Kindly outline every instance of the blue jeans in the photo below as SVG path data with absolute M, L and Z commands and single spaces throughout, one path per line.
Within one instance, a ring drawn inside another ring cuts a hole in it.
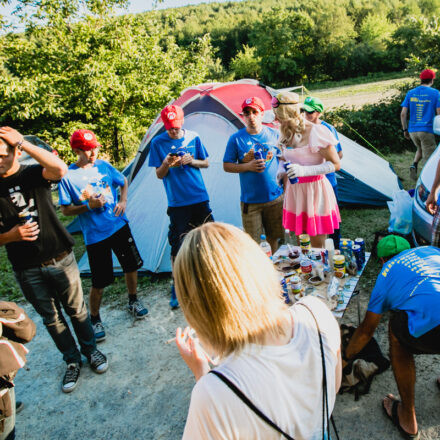
M 59 261 L 44 267 L 35 267 L 15 272 L 16 278 L 25 297 L 32 305 L 42 318 L 45 326 L 60 352 L 61 352 L 66 363 L 81 363 L 81 356 L 61 309 L 61 306 L 69 317 L 83 354 L 87 357 L 96 349 L 96 343 L 90 320 L 84 301 L 82 288 L 77 264 L 73 252 Z

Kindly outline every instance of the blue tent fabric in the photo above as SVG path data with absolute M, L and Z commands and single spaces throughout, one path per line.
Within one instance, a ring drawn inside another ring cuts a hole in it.
M 169 221 L 167 214 L 167 200 L 162 181 L 157 178 L 155 169 L 148 166 L 149 143 L 153 137 L 163 131 L 163 125 L 157 119 L 144 137 L 138 152 L 132 164 L 127 207 L 127 214 L 132 232 L 144 262 L 141 272 L 154 272 L 171 272 L 170 249 L 167 238 Z M 187 105 L 181 104 L 185 112 L 184 128 L 195 131 L 199 134 L 209 153 L 210 167 L 201 171 L 206 185 L 215 220 L 230 223 L 242 228 L 240 208 L 240 186 L 238 174 L 225 173 L 223 169 L 223 156 L 228 137 L 244 125 L 240 118 L 225 105 L 214 99 L 207 99 L 206 94 L 202 93 L 191 98 Z M 399 189 L 399 181 L 388 162 L 339 133 L 344 156 L 341 163 L 342 168 L 337 174 L 339 188 L 340 204 L 345 205 L 386 206 L 386 202 L 392 199 L 393 192 Z M 91 274 L 86 254 L 78 262 L 82 277 Z M 115 274 L 123 274 L 118 262 L 114 256 Z M 226 85 L 233 88 L 234 82 Z

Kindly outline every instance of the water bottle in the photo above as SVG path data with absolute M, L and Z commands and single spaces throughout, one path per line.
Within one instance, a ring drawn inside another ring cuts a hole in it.
M 261 248 L 266 254 L 269 258 L 272 258 L 272 252 L 270 244 L 266 241 L 266 237 L 263 233 L 260 237 L 261 239 L 260 246 Z

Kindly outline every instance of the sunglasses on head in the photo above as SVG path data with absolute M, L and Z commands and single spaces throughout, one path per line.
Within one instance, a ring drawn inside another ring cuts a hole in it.
M 281 102 L 279 101 L 277 96 L 273 96 L 275 97 L 272 97 L 271 104 L 272 108 L 277 108 L 281 105 L 292 105 L 299 104 L 296 102 Z

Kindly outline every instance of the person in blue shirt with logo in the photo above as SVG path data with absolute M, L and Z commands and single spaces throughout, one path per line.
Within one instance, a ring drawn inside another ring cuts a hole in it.
M 440 248 L 440 162 L 439 160 L 437 167 L 436 173 L 432 187 L 428 197 L 426 201 L 426 206 L 429 212 L 433 215 L 431 239 L 431 245 Z
M 128 183 L 124 175 L 107 162 L 97 158 L 100 145 L 93 131 L 82 129 L 74 132 L 70 140 L 71 147 L 78 157 L 76 163 L 70 165 L 67 173 L 59 184 L 59 201 L 62 213 L 67 216 L 78 215 L 86 246 L 92 278 L 92 285 L 89 298 L 89 304 L 92 324 L 97 342 L 103 341 L 106 335 L 99 312 L 104 289 L 114 281 L 112 250 L 117 257 L 124 272 L 128 293 L 128 309 L 136 319 L 144 318 L 148 312 L 137 296 L 137 270 L 142 267 L 143 262 L 135 243 L 125 213 L 128 189 Z M 118 202 L 117 193 L 120 187 L 120 199 Z
M 343 157 L 342 149 L 337 132 L 334 126 L 320 119 L 324 108 L 322 101 L 318 98 L 310 96 L 306 98 L 302 107 L 305 113 L 305 118 L 310 122 L 316 124 L 322 124 L 332 132 L 338 142 L 335 146 L 337 152 L 340 159 Z M 325 175 L 331 184 L 338 202 L 338 188 L 337 184 L 336 173 L 332 172 Z M 328 237 L 333 240 L 335 249 L 339 249 L 340 235 L 340 228 L 338 228 Z
M 423 159 L 425 163 L 436 148 L 436 143 L 433 131 L 433 120 L 436 114 L 440 114 L 440 92 L 432 87 L 435 77 L 435 72 L 430 69 L 425 69 L 420 73 L 421 85 L 409 91 L 401 105 L 401 120 L 404 137 L 412 140 L 417 149 L 413 163 L 410 167 L 410 173 L 413 180 L 417 178 L 418 163 Z M 409 123 L 408 120 L 408 110 L 409 112 Z
M 208 154 L 200 138 L 197 133 L 182 128 L 184 121 L 184 111 L 179 105 L 168 105 L 161 111 L 161 117 L 166 131 L 155 137 L 151 142 L 149 157 L 149 166 L 156 168 L 156 176 L 163 181 L 168 202 L 167 214 L 170 218 L 168 238 L 171 249 L 171 256 L 172 266 L 182 243 L 185 234 L 196 227 L 208 221 L 214 221 L 209 203 L 209 199 L 200 169 L 209 167 Z M 171 286 L 170 308 L 175 308 L 179 306 L 175 292 L 174 285 Z
M 264 105 L 263 101 L 257 97 L 249 97 L 242 104 L 242 114 L 246 127 L 239 130 L 229 138 L 223 160 L 223 167 L 226 172 L 233 173 L 239 173 L 241 190 L 241 208 L 243 228 L 255 241 L 259 242 L 261 234 L 265 234 L 273 252 L 277 251 L 279 239 L 283 238 L 284 234 L 282 223 L 283 197 L 283 188 L 277 184 L 278 155 L 279 151 L 277 147 L 279 133 L 274 129 L 263 125 Z M 263 157 L 254 156 L 260 152 Z
M 382 404 L 385 412 L 396 426 L 405 439 L 419 439 L 419 434 L 415 410 L 415 373 L 414 354 L 440 354 L 440 249 L 430 246 L 411 249 L 409 243 L 400 236 L 391 235 L 382 239 L 377 245 L 377 254 L 384 264 L 371 294 L 365 318 L 354 334 L 342 356 L 344 363 L 363 349 L 373 335 L 384 312 L 392 311 L 389 326 L 390 359 L 401 400 L 390 394 L 385 397 Z M 439 378 L 436 385 L 440 388 Z

